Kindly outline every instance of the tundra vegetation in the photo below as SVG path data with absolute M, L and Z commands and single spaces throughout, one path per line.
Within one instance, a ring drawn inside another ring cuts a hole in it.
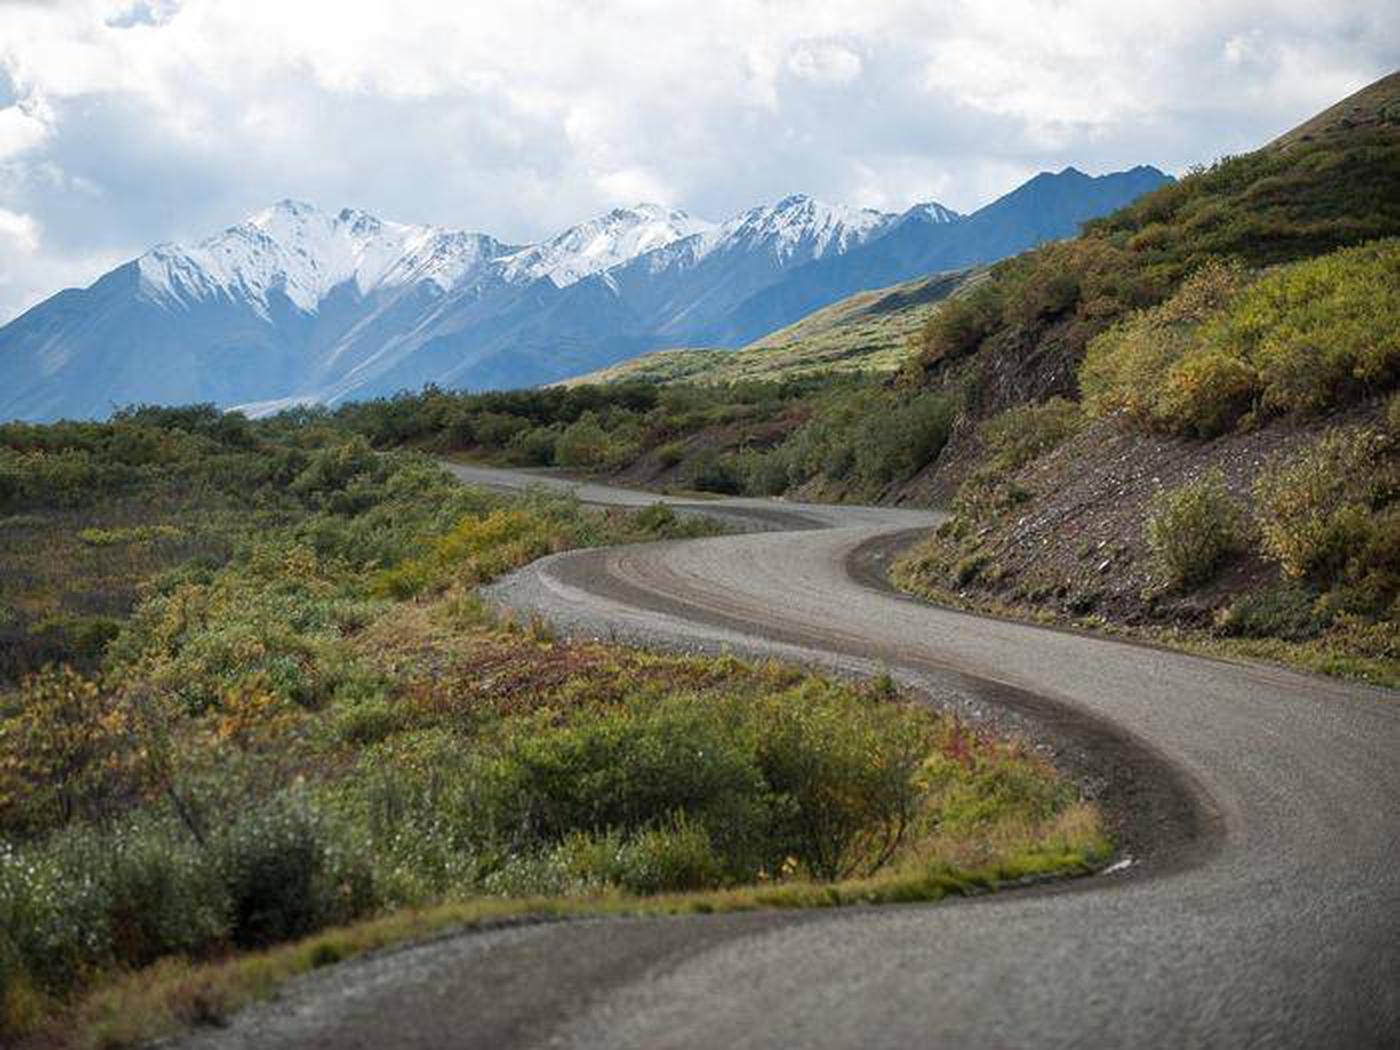
M 127 1045 L 182 1024 L 214 1020 L 285 975 L 429 929 L 511 914 L 692 910 L 931 898 L 1029 875 L 1085 871 L 1104 861 L 1108 846 L 1096 812 L 1035 753 L 918 706 L 889 681 L 851 685 L 782 665 L 657 655 L 611 645 L 555 640 L 543 625 L 502 622 L 477 597 L 478 586 L 543 554 L 577 546 L 699 534 L 708 527 L 658 506 L 637 512 L 591 510 L 543 492 L 508 497 L 462 487 L 420 452 L 376 452 L 400 405 L 392 401 L 340 413 L 295 412 L 258 424 L 205 407 L 125 410 L 106 423 L 0 426 L 0 590 L 6 635 L 0 699 L 0 999 L 4 1039 L 36 1045 Z M 557 447 L 584 460 L 603 454 L 656 394 L 542 393 L 579 409 L 558 426 Z M 517 449 L 519 395 L 461 423 Z

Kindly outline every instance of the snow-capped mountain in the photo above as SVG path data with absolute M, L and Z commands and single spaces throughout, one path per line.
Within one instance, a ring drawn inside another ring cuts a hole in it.
M 644 203 L 631 208 L 614 209 L 605 215 L 571 228 L 547 241 L 526 247 L 502 260 L 502 272 L 509 278 L 547 278 L 561 288 L 593 274 L 599 273 L 646 253 L 693 235 L 708 233 L 716 228 L 714 224 L 679 211 Z
M 102 417 L 124 403 L 212 401 L 224 406 L 339 400 L 383 394 L 428 383 L 477 389 L 553 381 L 666 345 L 741 345 L 840 297 L 871 274 L 884 284 L 925 273 L 952 258 L 960 265 L 1006 255 L 1048 237 L 1072 234 L 1079 220 L 1111 210 L 1166 178 L 1151 168 L 1118 176 L 1044 175 L 968 218 L 930 201 L 898 215 L 828 204 L 798 193 L 716 224 L 652 203 L 616 209 L 533 245 L 512 245 L 483 234 L 385 221 L 352 208 L 330 213 L 287 199 L 220 233 L 192 245 L 163 244 L 107 274 L 87 289 L 62 291 L 0 329 L 0 418 Z
M 445 292 L 510 249 L 486 235 L 382 221 L 361 211 L 347 208 L 332 216 L 300 201 L 284 200 L 217 235 L 189 247 L 172 244 L 159 245 L 137 260 L 142 294 L 171 305 L 186 305 L 215 296 L 246 300 L 267 317 L 272 294 L 280 293 L 302 311 L 313 312 L 332 290 L 351 281 L 361 296 L 383 288 L 430 282 Z
M 720 241 L 766 251 L 785 261 L 800 257 L 811 259 L 845 251 L 879 234 L 896 216 L 869 209 L 857 209 L 821 202 L 803 194 L 793 194 L 769 206 L 759 206 L 743 213 L 723 226 Z

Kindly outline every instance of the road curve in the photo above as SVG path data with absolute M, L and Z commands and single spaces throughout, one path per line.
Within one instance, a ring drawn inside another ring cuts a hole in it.
M 773 653 L 858 672 L 884 668 L 977 716 L 1024 724 L 1086 778 L 1096 769 L 1108 804 L 1125 819 L 1127 871 L 968 901 L 840 911 L 538 924 L 455 936 L 319 972 L 190 1047 L 586 1047 L 595 1048 L 942 1047 L 1400 1047 L 1400 698 L 1395 693 L 1258 666 L 1229 663 L 953 612 L 899 597 L 880 585 L 876 568 L 900 536 L 937 519 L 928 512 L 728 500 L 703 503 L 704 510 L 778 531 L 563 554 L 535 563 L 497 587 L 498 602 L 545 615 L 565 630 L 671 646 Z M 466 481 L 513 486 L 542 481 L 537 476 L 452 467 Z M 587 486 L 579 494 L 591 502 L 646 505 L 655 495 Z

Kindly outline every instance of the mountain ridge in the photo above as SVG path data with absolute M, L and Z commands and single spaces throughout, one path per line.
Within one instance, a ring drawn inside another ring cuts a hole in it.
M 228 406 L 341 401 L 434 383 L 476 389 L 555 381 L 668 345 L 743 345 L 843 296 L 819 285 L 784 297 L 790 274 L 852 257 L 867 264 L 849 269 L 848 284 L 876 271 L 883 279 L 861 285 L 876 288 L 928 272 L 923 258 L 987 209 L 964 217 L 935 202 L 922 202 L 898 214 L 827 203 L 801 193 L 748 209 L 719 224 L 653 203 L 615 209 L 532 245 L 513 245 L 488 234 L 392 222 L 351 207 L 332 212 L 286 198 L 193 245 L 160 244 L 80 290 L 66 290 L 0 328 L 0 418 L 99 417 L 126 403 L 211 401 Z M 1026 221 L 981 254 L 997 257 L 1042 238 L 1040 225 Z M 1061 214 L 1050 216 L 1061 236 L 1074 232 Z M 1098 201 L 1087 209 L 1101 214 L 1109 205 Z M 1044 174 L 1056 186 L 1068 175 Z

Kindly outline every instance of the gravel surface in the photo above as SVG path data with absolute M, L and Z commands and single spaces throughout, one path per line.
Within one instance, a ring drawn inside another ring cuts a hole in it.
M 189 1047 L 581 1047 L 612 1048 L 907 1047 L 1397 1047 L 1400 1039 L 1400 711 L 1397 694 L 1262 666 L 1235 664 L 952 612 L 896 596 L 880 583 L 878 567 L 911 530 L 937 520 L 926 512 L 733 500 L 702 505 L 777 531 L 563 554 L 539 561 L 493 589 L 497 603 L 544 614 L 563 631 L 680 649 L 775 654 L 854 674 L 884 669 L 970 716 L 1029 732 L 1102 796 L 1123 829 L 1123 865 L 1115 873 L 963 901 L 841 911 L 533 924 L 458 935 L 327 969 L 294 983 L 279 999 L 241 1013 L 228 1028 L 188 1039 Z M 453 467 L 466 480 L 519 487 L 540 477 Z M 585 486 L 580 495 L 594 502 L 649 503 L 655 495 Z

